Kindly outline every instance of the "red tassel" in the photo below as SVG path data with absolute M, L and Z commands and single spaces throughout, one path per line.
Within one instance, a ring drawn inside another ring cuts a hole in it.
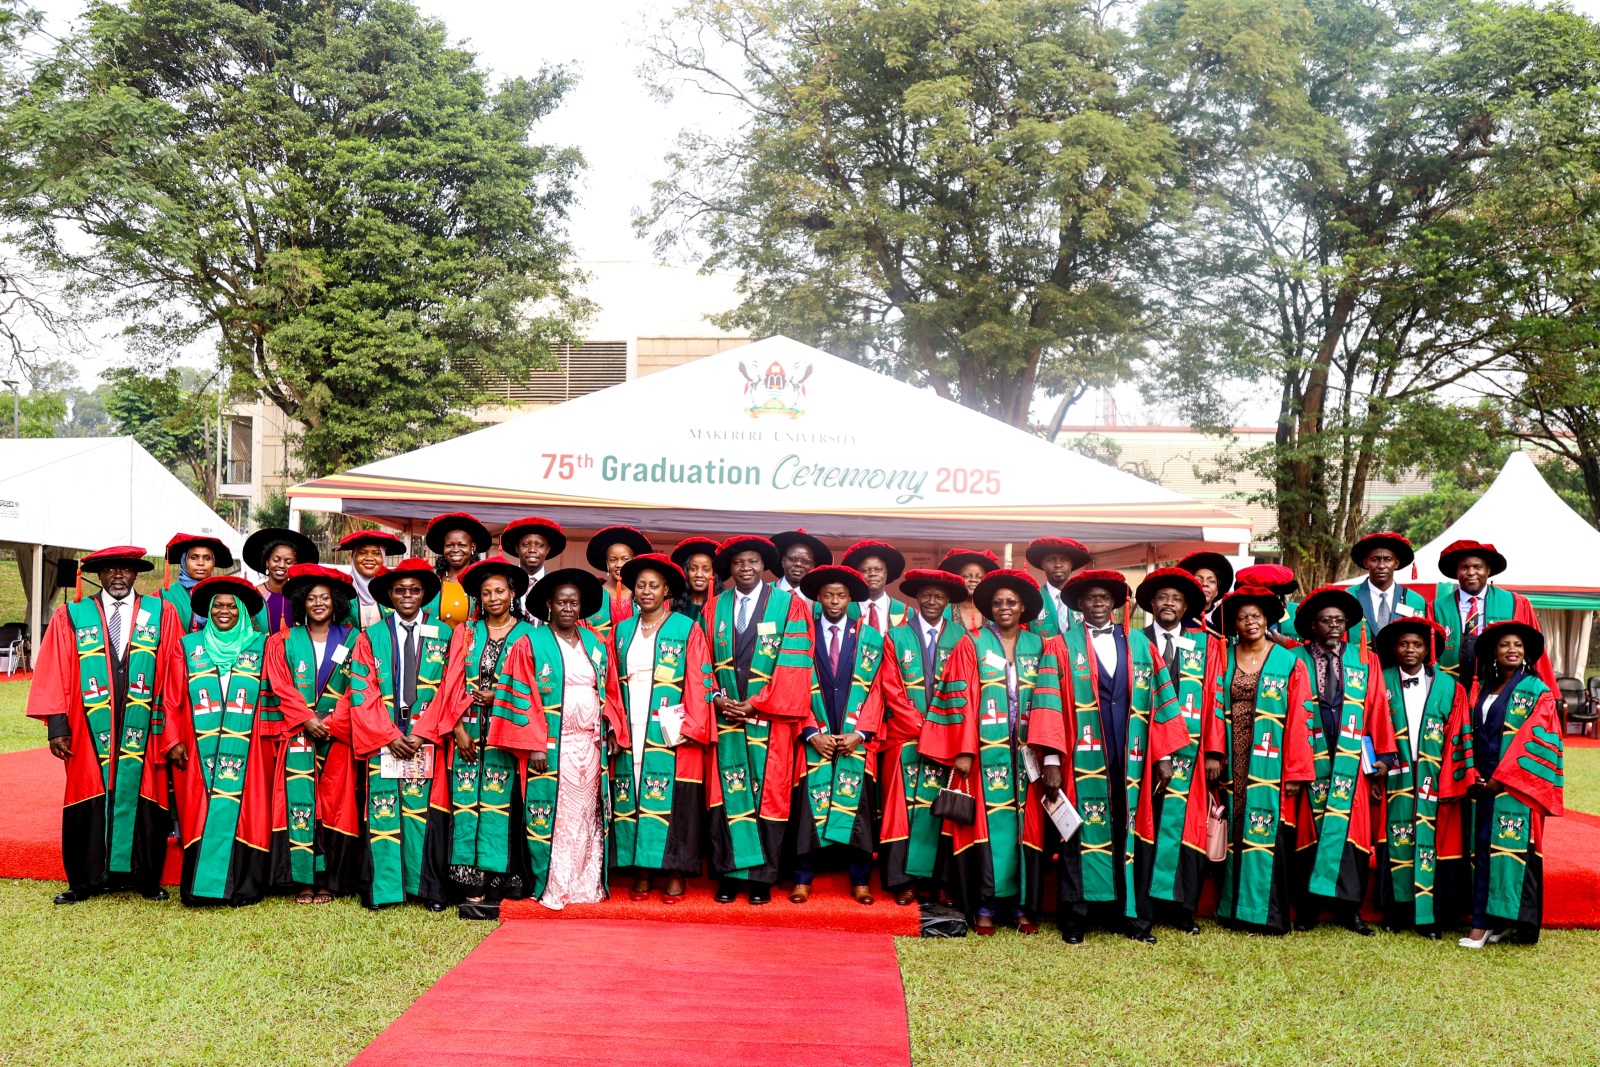
M 172 583 L 171 570 L 171 563 L 168 559 L 164 564 L 163 575 L 163 582 L 162 586 L 163 590 L 169 589 Z
M 82 570 L 80 566 L 76 571 L 75 586 L 75 600 L 80 602 L 83 598 L 83 585 Z
M 1131 634 L 1131 622 L 1133 602 L 1130 592 L 1125 598 L 1124 618 L 1122 622 L 1125 638 Z
M 1418 568 L 1414 560 L 1411 566 L 1411 579 L 1414 581 L 1418 579 L 1419 575 Z

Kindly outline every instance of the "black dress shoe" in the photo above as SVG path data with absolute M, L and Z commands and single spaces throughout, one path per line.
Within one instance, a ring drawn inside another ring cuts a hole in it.
M 1082 932 L 1076 931 L 1063 931 L 1062 938 L 1065 943 L 1075 945 L 1084 943 L 1084 936 Z
M 1309 932 L 1315 929 L 1319 923 L 1315 920 L 1300 920 L 1293 923 L 1293 929 L 1298 932 Z
M 85 890 L 68 890 L 53 897 L 53 903 L 57 905 L 65 905 L 78 903 L 90 899 L 93 894 Z
M 1143 933 L 1130 933 L 1126 935 L 1130 940 L 1151 945 L 1157 944 L 1157 938 L 1152 932 L 1145 932 Z
M 1427 939 L 1437 941 L 1442 939 L 1442 934 L 1437 929 L 1430 929 L 1432 930 L 1420 931 L 1421 936 Z
M 1187 935 L 1194 936 L 1201 936 L 1202 930 L 1197 924 L 1191 923 L 1188 927 L 1182 928 L 1182 932 Z
M 721 904 L 733 903 L 737 898 L 737 891 L 730 887 L 719 885 L 719 887 L 714 895 L 714 901 Z
M 438 901 L 427 901 L 424 905 L 427 911 L 434 913 L 443 912 L 447 906 L 445 903 Z
M 160 902 L 170 900 L 170 895 L 167 890 L 159 887 L 152 892 L 140 894 L 148 901 Z
M 766 905 L 770 903 L 770 888 L 752 888 L 748 895 L 749 903 L 754 906 Z
M 1375 936 L 1375 931 L 1363 921 L 1357 917 L 1347 922 L 1340 924 L 1346 929 L 1360 936 L 1367 937 Z

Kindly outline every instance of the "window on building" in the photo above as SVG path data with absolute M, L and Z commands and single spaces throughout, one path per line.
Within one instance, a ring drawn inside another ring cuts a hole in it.
M 622 383 L 626 379 L 627 361 L 627 343 L 623 341 L 589 341 L 580 346 L 557 346 L 552 351 L 560 363 L 557 369 L 532 371 L 518 378 L 487 371 L 473 361 L 462 365 L 463 372 L 487 394 L 510 402 L 527 403 L 558 403 Z
M 253 419 L 249 417 L 232 417 L 229 421 L 227 444 L 225 482 L 234 485 L 249 484 L 252 480 L 252 459 Z

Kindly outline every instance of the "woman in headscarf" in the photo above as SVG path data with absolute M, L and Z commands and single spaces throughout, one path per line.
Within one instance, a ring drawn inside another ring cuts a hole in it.
M 266 679 L 276 711 L 262 713 L 266 719 L 279 718 L 275 736 L 279 750 L 273 781 L 272 881 L 275 886 L 295 888 L 297 903 L 329 903 L 335 894 L 355 893 L 359 888 L 361 852 L 354 755 L 348 743 L 335 738 L 325 723 L 348 688 L 351 655 L 361 630 L 350 623 L 356 594 L 349 576 L 312 563 L 293 566 L 284 589 L 291 602 L 293 625 L 288 631 L 271 634 L 265 645 Z
M 984 626 L 983 616 L 971 602 L 971 596 L 981 581 L 989 574 L 1001 569 L 1001 562 L 992 551 L 957 548 L 947 552 L 937 569 L 961 578 L 968 595 L 959 601 L 953 600 L 948 610 L 950 618 L 959 623 L 966 632 L 972 632 Z
M 714 561 L 719 542 L 703 536 L 692 536 L 680 542 L 672 551 L 670 559 L 685 575 L 685 588 L 683 594 L 674 598 L 673 609 L 696 622 L 703 616 L 706 606 L 717 590 Z
M 468 513 L 447 513 L 436 517 L 429 523 L 425 535 L 425 545 L 436 555 L 435 572 L 442 582 L 440 592 L 426 607 L 429 619 L 435 619 L 449 627 L 455 627 L 467 621 L 475 613 L 475 607 L 461 583 L 461 576 L 468 567 L 480 560 L 491 547 L 492 539 L 486 526 Z
M 619 525 L 600 529 L 586 545 L 586 558 L 590 566 L 607 574 L 600 607 L 584 621 L 605 641 L 610 638 L 614 624 L 632 615 L 633 607 L 630 590 L 622 577 L 622 567 L 635 556 L 653 551 L 652 544 L 644 534 L 633 528 Z
M 1062 707 L 1060 656 L 1063 648 L 1058 638 L 1047 639 L 1023 627 L 1040 615 L 1044 598 L 1035 579 L 1023 571 L 1001 569 L 984 578 L 973 597 L 989 625 L 964 637 L 947 659 L 934 702 L 938 714 L 930 714 L 921 732 L 919 754 L 953 769 L 948 785 L 975 798 L 976 820 L 966 827 L 946 820 L 944 832 L 952 837 L 951 883 L 959 907 L 972 917 L 975 934 L 993 935 L 997 914 L 1003 909 L 1022 933 L 1035 934 L 1044 860 L 1042 798 L 1060 796 L 1064 782 L 1060 759 L 1068 751 Z M 1041 766 L 1039 779 L 1031 782 L 1027 767 Z
M 1473 858 L 1472 930 L 1458 944 L 1476 950 L 1491 942 L 1536 943 L 1540 934 L 1543 898 L 1542 848 L 1544 819 L 1564 815 L 1563 775 L 1564 733 L 1554 695 L 1541 678 L 1538 668 L 1546 647 L 1541 633 L 1529 624 L 1507 620 L 1486 625 L 1477 638 L 1475 664 L 1477 671 L 1471 702 L 1473 781 L 1467 791 L 1472 829 L 1467 842 Z
M 619 719 L 626 715 L 628 742 L 611 760 L 615 867 L 634 869 L 630 900 L 648 900 L 654 873 L 665 873 L 664 900 L 671 905 L 682 900 L 686 876 L 700 872 L 705 804 L 704 778 L 705 748 L 713 737 L 712 715 L 702 681 L 710 670 L 710 646 L 702 628 L 671 607 L 683 597 L 687 582 L 680 568 L 665 556 L 648 552 L 631 560 L 621 569 L 624 582 L 631 588 L 637 613 L 617 623 L 608 652 L 607 701 Z
M 178 533 L 166 545 L 166 572 L 162 597 L 176 608 L 187 633 L 202 629 L 206 620 L 191 610 L 190 591 L 200 582 L 212 576 L 215 571 L 232 567 L 234 562 L 231 551 L 226 544 L 217 538 L 201 535 Z M 174 585 L 170 569 L 175 563 L 180 568 Z
M 418 732 L 440 744 L 443 760 L 439 772 L 449 777 L 451 821 L 449 876 L 454 895 L 470 904 L 522 898 L 529 884 L 522 782 L 516 757 L 502 749 L 488 746 L 489 719 L 501 686 L 509 683 L 508 656 L 513 648 L 525 644 L 536 631 L 523 617 L 522 598 L 527 589 L 527 575 L 520 565 L 502 558 L 476 562 L 460 575 L 463 588 L 478 606 L 474 619 L 456 629 L 437 705 L 439 713 L 418 724 Z M 531 685 L 530 677 L 519 679 L 522 685 Z
M 598 902 L 607 898 L 607 848 L 610 826 L 608 757 L 619 753 L 628 741 L 626 717 L 605 702 L 605 680 L 609 666 L 606 645 L 592 630 L 579 624 L 600 610 L 601 584 L 592 574 L 573 568 L 548 573 L 535 587 L 531 599 L 535 613 L 547 623 L 511 649 L 502 671 L 508 679 L 496 700 L 487 743 L 514 754 L 524 763 L 526 778 L 525 816 L 532 883 L 529 891 L 545 906 L 557 911 L 572 903 Z
M 265 528 L 248 537 L 242 549 L 242 561 L 252 571 L 264 575 L 263 583 L 255 587 L 264 603 L 252 618 L 255 628 L 266 633 L 287 629 L 290 625 L 290 605 L 283 591 L 289 569 L 297 563 L 314 564 L 319 563 L 319 551 L 311 539 L 296 531 L 280 528 Z
M 1178 568 L 1192 574 L 1200 587 L 1204 598 L 1204 607 L 1194 618 L 1184 620 L 1186 626 L 1205 629 L 1215 636 L 1221 636 L 1220 623 L 1216 610 L 1218 601 L 1232 589 L 1234 580 L 1233 566 L 1226 556 L 1213 551 L 1199 551 L 1187 555 L 1177 564 Z
M 266 635 L 252 627 L 245 616 L 261 608 L 261 594 L 244 578 L 217 576 L 198 584 L 191 592 L 193 608 L 208 617 L 205 628 L 183 639 L 187 680 L 185 711 L 193 725 L 197 752 L 174 782 L 184 851 L 180 894 L 186 905 L 255 903 L 269 886 L 270 874 L 272 755 L 270 737 L 276 726 L 260 714 L 265 687 L 261 683 Z
M 386 566 L 386 556 L 405 556 L 407 549 L 404 540 L 380 530 L 357 530 L 346 535 L 339 541 L 338 552 L 350 552 L 351 574 L 351 586 L 356 596 L 356 613 L 351 616 L 359 628 L 364 629 L 380 619 L 383 611 L 370 592 L 369 583 Z M 340 615 L 340 621 L 345 621 L 345 617 Z
M 1253 932 L 1280 934 L 1288 932 L 1291 916 L 1291 868 L 1296 849 L 1295 815 L 1298 795 L 1315 777 L 1307 706 L 1312 697 L 1305 660 L 1272 640 L 1268 628 L 1284 614 L 1281 596 L 1264 587 L 1244 586 L 1221 598 L 1219 613 L 1225 635 L 1233 637 L 1215 701 L 1216 714 L 1201 724 L 1208 789 L 1219 789 L 1228 820 L 1230 843 L 1218 904 L 1218 917 Z

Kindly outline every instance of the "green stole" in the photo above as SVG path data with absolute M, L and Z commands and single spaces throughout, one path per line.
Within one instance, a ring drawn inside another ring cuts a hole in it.
M 1204 688 L 1209 643 L 1205 631 L 1192 631 L 1184 635 L 1193 641 L 1193 648 L 1178 648 L 1179 680 L 1171 713 L 1182 715 L 1190 741 L 1172 755 L 1173 774 L 1168 784 L 1160 818 L 1155 827 L 1155 847 L 1150 890 L 1152 897 L 1176 901 L 1179 862 L 1183 847 L 1188 804 L 1195 799 L 1208 803 L 1207 791 L 1202 778 L 1197 795 L 1195 789 L 1202 725 L 1202 709 L 1205 697 Z
M 1488 914 L 1509 921 L 1519 920 L 1525 883 L 1527 853 L 1532 849 L 1531 834 L 1534 815 L 1529 807 L 1507 790 L 1494 796 L 1490 842 Z M 1537 675 L 1527 673 L 1516 685 L 1508 704 L 1502 736 L 1502 760 L 1508 757 L 1515 738 L 1535 708 L 1538 700 L 1548 689 Z M 1562 745 L 1559 737 L 1535 727 L 1529 746 L 1542 745 L 1546 757 L 1559 769 L 1562 764 Z M 1521 757 L 1520 767 L 1547 780 L 1552 776 L 1549 769 L 1526 757 Z
M 1064 677 L 1070 677 L 1077 735 L 1067 740 L 1073 745 L 1072 770 L 1076 793 L 1076 805 L 1083 821 L 1078 834 L 1083 894 L 1086 901 L 1110 901 L 1115 899 L 1117 873 L 1113 851 L 1114 832 L 1110 802 L 1108 772 L 1098 697 L 1098 678 L 1089 668 L 1088 635 L 1085 626 L 1073 626 L 1064 636 L 1070 663 L 1064 670 Z M 1134 724 L 1130 721 L 1130 744 Z M 1135 642 L 1129 640 L 1130 655 Z
M 1386 820 L 1391 883 L 1395 901 L 1415 901 L 1417 925 L 1434 923 L 1434 885 L 1436 862 L 1436 825 L 1445 738 L 1458 687 L 1443 671 L 1435 671 L 1423 709 L 1420 738 L 1411 740 L 1399 670 L 1392 667 L 1382 672 L 1396 736 L 1400 768 L 1388 776 Z
M 208 800 L 191 889 L 192 896 L 214 899 L 226 898 L 243 791 L 251 755 L 251 741 L 261 689 L 265 634 L 256 633 L 237 658 L 227 684 L 231 697 L 224 693 L 219 673 L 206 651 L 203 631 L 184 637 L 189 693 L 198 756 Z
M 1155 649 L 1139 630 L 1128 634 L 1129 670 L 1132 685 L 1124 760 L 1124 785 L 1126 801 L 1126 825 L 1124 841 L 1124 860 L 1121 873 L 1124 883 L 1126 917 L 1137 918 L 1136 880 L 1134 859 L 1137 839 L 1136 820 L 1144 789 L 1144 768 L 1149 756 L 1149 735 L 1153 716 L 1159 713 L 1163 723 L 1179 715 L 1181 711 L 1173 700 L 1169 679 L 1155 668 Z
M 1300 651 L 1311 679 L 1311 700 L 1307 708 L 1316 776 L 1310 787 L 1313 816 L 1317 830 L 1316 852 L 1310 879 L 1310 893 L 1333 898 L 1354 808 L 1358 817 L 1366 817 L 1366 803 L 1357 804 L 1356 791 L 1360 776 L 1365 729 L 1365 703 L 1368 673 L 1357 642 L 1347 640 L 1340 660 L 1345 682 L 1338 743 L 1322 735 L 1319 695 L 1322 682 L 1318 666 L 1308 651 Z
M 866 777 L 866 744 L 861 744 L 852 754 L 823 759 L 809 743 L 804 748 L 807 764 L 806 789 L 818 839 L 823 844 L 850 844 Z M 883 656 L 883 635 L 868 624 L 858 622 L 851 680 L 847 695 L 841 737 L 856 731 L 857 717 L 869 694 Z M 823 736 L 831 733 L 814 663 L 811 699 L 814 726 Z M 817 620 L 823 619 L 820 605 L 813 608 Z
M 666 744 L 657 711 L 684 703 L 687 646 L 695 623 L 687 616 L 673 611 L 655 633 L 649 717 L 636 790 L 632 748 L 625 749 L 613 758 L 612 801 L 614 816 L 615 865 L 663 869 L 676 783 L 677 751 Z M 621 713 L 627 716 L 631 707 L 627 666 L 629 649 L 637 633 L 639 614 L 619 622 L 615 627 L 616 669 L 622 704 Z
M 192 602 L 187 588 L 175 582 L 161 593 L 162 599 L 173 605 L 177 612 L 183 628 L 186 633 L 191 630 L 193 617 Z
M 163 733 L 163 712 L 155 698 L 156 666 L 164 601 L 154 596 L 141 596 L 134 601 L 135 618 L 127 653 L 127 686 L 122 709 L 120 737 L 115 737 L 116 727 L 107 640 L 97 599 L 83 599 L 68 603 L 68 616 L 75 631 L 81 697 L 88 730 L 98 759 L 107 796 L 105 814 L 109 872 L 131 873 L 133 840 L 142 775 L 149 737 Z
M 1412 589 L 1403 586 L 1397 581 L 1392 588 L 1400 590 L 1401 595 L 1395 606 L 1403 605 L 1412 608 L 1417 617 L 1426 617 L 1428 613 L 1428 604 L 1421 594 Z M 1372 629 L 1369 619 L 1363 618 L 1350 632 L 1349 640 L 1358 641 L 1360 635 L 1365 633 L 1367 645 L 1371 646 L 1376 632 Z M 1375 594 L 1369 579 L 1350 587 L 1348 591 L 1360 598 L 1356 591 L 1364 584 L 1367 588 L 1367 595 L 1370 600 Z M 1392 616 L 1391 621 L 1398 621 L 1403 617 L 1394 613 L 1391 607 Z
M 312 743 L 302 733 L 289 739 L 284 754 L 285 798 L 292 881 L 301 885 L 313 884 L 316 873 L 325 869 L 325 859 L 315 851 L 315 828 L 317 820 L 316 780 L 327 757 L 332 739 Z M 350 655 L 361 632 L 357 626 L 349 628 L 341 647 L 345 648 L 345 658 L 330 673 L 327 684 L 321 694 L 314 692 L 320 667 L 308 629 L 304 626 L 294 626 L 285 636 L 285 654 L 293 674 L 295 685 L 306 704 L 322 719 L 331 713 L 348 687 Z
M 1016 751 L 1027 742 L 1027 722 L 1043 653 L 1044 637 L 1026 630 L 1019 631 L 1014 649 L 1019 703 L 1017 735 L 1013 741 L 1009 718 L 1005 647 L 990 626 L 970 634 L 975 647 L 978 675 L 978 768 L 981 774 L 996 898 L 1024 898 L 1026 872 L 1022 860 L 1022 807 L 1028 786 Z
M 942 821 L 933 817 L 931 807 L 946 779 L 947 769 L 938 763 L 920 756 L 917 741 L 902 743 L 898 754 L 908 812 L 908 835 L 905 864 L 907 875 L 917 878 L 932 878 L 937 857 Z M 948 611 L 935 651 L 934 675 L 931 680 L 925 676 L 920 636 L 913 619 L 909 614 L 906 623 L 891 629 L 890 637 L 900 659 L 896 665 L 909 698 L 924 718 L 928 715 L 930 693 L 936 687 L 951 653 L 966 635 L 964 627 L 950 620 Z
M 467 761 L 455 747 L 448 771 L 451 795 L 452 831 L 450 864 L 499 873 L 508 871 L 513 778 L 518 772 L 518 760 L 512 753 L 486 746 L 491 715 L 469 702 L 460 722 L 477 749 L 477 760 Z M 469 637 L 464 665 L 466 690 L 469 698 L 479 689 L 480 658 L 489 638 L 486 621 L 474 620 L 466 624 Z M 506 653 L 521 639 L 534 633 L 536 628 L 519 619 L 507 633 L 495 669 L 496 693 L 509 682 L 503 670 Z
M 612 600 L 609 590 L 609 579 L 606 579 L 602 589 L 602 599 L 600 608 L 594 613 L 583 620 L 603 641 L 611 637 L 614 623 L 611 616 L 612 608 Z M 632 614 L 637 615 L 637 607 Z
M 1281 808 L 1282 782 L 1282 750 L 1289 713 L 1305 715 L 1305 707 L 1291 709 L 1287 703 L 1291 674 L 1300 657 L 1289 649 L 1274 644 L 1263 663 L 1257 687 L 1251 753 L 1247 768 L 1234 767 L 1231 728 L 1227 734 L 1228 779 L 1242 772 L 1248 777 L 1241 850 L 1229 849 L 1218 916 L 1263 925 L 1268 921 Z M 1231 648 L 1216 700 L 1217 715 L 1227 718 L 1231 710 L 1232 682 L 1236 664 Z M 1235 801 L 1232 788 L 1224 793 L 1231 828 Z
M 1027 626 L 1029 630 L 1043 637 L 1063 636 L 1075 629 L 1082 630 L 1082 614 L 1068 608 L 1066 626 L 1062 625 L 1056 611 L 1054 600 L 1047 588 L 1041 586 L 1043 605 L 1040 615 Z
M 724 806 L 736 869 L 729 876 L 739 878 L 767 862 L 757 821 L 764 781 L 770 722 L 730 723 L 717 716 L 717 754 Z M 802 620 L 790 634 L 788 617 L 794 594 L 775 588 L 770 588 L 763 616 L 748 623 L 758 628 L 750 669 L 748 692 L 740 692 L 734 661 L 735 589 L 720 592 L 715 608 L 716 632 L 711 635 L 714 684 L 738 699 L 749 700 L 760 694 L 771 680 L 781 656 L 793 658 L 796 642 L 809 643 L 809 629 Z M 784 666 L 796 665 L 786 660 Z
M 561 643 L 547 625 L 530 630 L 529 639 L 537 667 L 536 684 L 548 730 L 547 769 L 542 775 L 528 770 L 525 787 L 525 824 L 534 898 L 541 896 L 548 881 L 554 827 L 559 791 L 559 756 L 564 697 L 564 663 Z M 603 700 L 607 664 L 606 647 L 601 638 L 586 628 L 579 626 L 578 631 L 586 654 L 594 668 Z M 599 796 L 601 803 L 610 799 L 609 767 L 602 750 Z M 609 826 L 602 824 L 602 833 L 609 837 Z M 504 710 L 496 708 L 496 714 L 505 714 Z M 607 877 L 603 869 L 602 882 Z M 603 737 L 596 739 L 603 745 Z
M 415 896 L 419 891 L 431 781 L 382 777 L 382 751 L 370 755 L 367 771 L 367 826 L 372 865 L 371 898 L 373 906 L 403 902 L 408 894 Z M 411 712 L 412 723 L 432 704 L 443 676 L 450 640 L 450 630 L 431 622 L 426 611 L 419 613 L 419 623 L 434 625 L 437 636 L 420 636 L 416 705 Z M 374 657 L 379 695 L 392 723 L 398 724 L 394 687 L 395 648 L 388 624 L 371 626 L 365 632 Z M 371 683 L 360 664 L 352 660 L 349 688 L 371 700 Z M 435 773 L 442 773 L 436 762 Z
M 1464 623 L 1460 613 L 1458 595 L 1459 587 L 1456 582 L 1440 582 L 1437 587 L 1434 603 L 1434 619 L 1446 629 L 1446 640 L 1436 665 L 1460 682 L 1459 669 L 1462 646 L 1462 631 Z M 1483 627 L 1493 622 L 1511 619 L 1515 616 L 1515 594 L 1494 585 L 1487 585 L 1483 593 Z

